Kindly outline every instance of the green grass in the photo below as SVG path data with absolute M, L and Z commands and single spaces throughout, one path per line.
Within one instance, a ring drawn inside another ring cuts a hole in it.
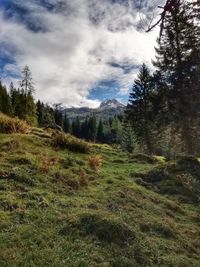
M 123 152 L 105 145 L 91 145 L 90 154 L 76 153 L 68 150 L 51 147 L 51 134 L 35 129 L 28 134 L 0 134 L 0 266 L 34 266 L 105 267 L 157 266 L 164 267 L 173 266 L 200 267 L 200 210 L 198 201 L 182 201 L 180 195 L 161 193 L 162 189 L 167 185 L 170 190 L 170 183 L 164 182 L 147 186 L 140 185 L 135 182 L 139 177 L 143 178 L 148 173 L 169 163 L 159 160 L 150 163 L 130 158 Z M 89 166 L 88 158 L 97 154 L 101 154 L 103 158 L 103 165 L 97 173 Z M 172 187 L 177 186 L 173 182 Z M 170 172 L 170 177 L 174 175 Z

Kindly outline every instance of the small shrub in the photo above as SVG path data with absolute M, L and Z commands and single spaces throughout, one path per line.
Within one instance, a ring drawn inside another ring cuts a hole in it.
M 25 133 L 27 132 L 29 128 L 28 124 L 24 121 L 20 120 L 17 118 L 12 118 L 5 115 L 1 113 L 0 114 L 0 133 Z
M 151 171 L 142 177 L 145 182 L 151 183 L 155 183 L 160 182 L 169 178 L 169 174 L 166 168 L 161 167 L 161 168 L 159 167 L 157 168 L 156 168 Z
M 32 164 L 31 160 L 28 158 L 24 156 L 25 157 L 17 157 L 10 160 L 11 163 L 16 164 L 22 165 L 20 164 L 24 165 L 28 165 Z
M 11 179 L 17 182 L 26 184 L 31 186 L 35 185 L 35 184 L 34 180 L 23 171 L 17 170 L 19 171 L 12 172 L 9 174 L 8 179 Z
M 133 162 L 143 163 L 146 164 L 144 163 L 154 164 L 159 162 L 160 161 L 156 158 L 145 154 L 138 153 L 140 154 L 134 154 L 130 156 L 130 161 Z
M 18 149 L 20 147 L 20 143 L 17 139 L 14 139 L 10 140 L 11 141 L 5 143 L 4 146 L 5 144 L 7 148 L 10 152 L 10 150 Z
M 64 185 L 62 186 L 67 186 L 73 189 L 78 189 L 80 186 L 80 182 L 78 178 L 77 177 L 69 176 L 65 174 L 63 174 L 59 172 L 57 172 L 56 174 L 55 172 L 54 179 L 52 179 L 56 182 L 60 182 Z
M 95 235 L 100 239 L 98 240 L 104 241 L 110 243 L 115 243 L 122 246 L 123 245 L 131 243 L 135 238 L 135 234 L 126 224 L 111 220 L 106 219 L 101 217 L 100 215 L 85 214 L 80 217 L 80 224 L 79 226 L 81 230 L 82 230 L 84 234 L 90 234 Z
M 62 160 L 61 158 L 57 157 L 48 157 L 42 156 L 40 159 L 40 166 L 39 168 L 40 172 L 44 173 L 48 173 L 50 169 L 51 166 L 54 166 Z
M 58 147 L 63 149 L 67 149 L 74 152 L 87 153 L 89 152 L 89 149 L 90 147 L 88 143 L 84 141 L 74 137 L 69 134 L 60 133 L 56 133 L 53 137 L 52 140 L 52 144 L 54 147 Z
M 78 179 L 77 179 L 73 177 L 71 178 L 69 178 L 65 179 L 65 184 L 73 189 L 76 189 L 77 190 L 80 186 Z
M 118 257 L 111 262 L 111 266 L 114 267 L 135 267 L 136 265 L 136 263 L 134 259 L 130 259 L 123 256 L 122 257 Z
M 161 236 L 165 238 L 174 238 L 175 236 L 174 230 L 172 229 L 171 228 L 169 225 L 161 223 L 154 223 L 156 224 L 150 223 L 144 223 L 140 225 L 140 228 L 142 232 L 150 233 L 151 234 L 155 234 Z
M 99 172 L 101 167 L 103 163 L 103 160 L 102 155 L 96 155 L 89 157 L 88 162 L 90 167 L 96 171 Z
M 83 170 L 80 174 L 79 180 L 80 186 L 88 186 L 89 182 L 89 178 L 87 174 L 86 174 Z

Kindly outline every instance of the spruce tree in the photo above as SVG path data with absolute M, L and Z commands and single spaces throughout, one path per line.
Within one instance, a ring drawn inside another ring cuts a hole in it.
M 195 24 L 193 13 L 194 11 L 188 3 L 184 1 L 180 1 L 180 3 L 173 7 L 170 13 L 166 15 L 162 37 L 156 50 L 157 56 L 154 64 L 161 74 L 163 80 L 167 86 L 165 94 L 167 103 L 167 108 L 168 120 L 174 128 L 177 133 L 181 134 L 183 140 L 185 145 L 185 151 L 188 153 L 193 154 L 195 150 L 195 144 L 193 143 L 195 130 L 197 127 L 197 122 L 199 117 L 200 95 L 199 87 L 200 83 L 199 72 L 200 59 L 199 54 L 199 35 L 195 33 L 199 32 L 199 26 Z
M 26 65 L 23 70 L 22 73 L 22 78 L 23 76 L 21 83 L 20 81 L 20 86 L 23 92 L 26 94 L 30 93 L 31 95 L 34 94 L 35 91 L 33 81 L 31 72 L 28 66 Z
M 8 115 L 11 115 L 12 114 L 12 110 L 11 101 L 10 97 L 5 86 L 2 85 L 1 80 L 0 82 L 0 112 L 4 113 Z
M 152 104 L 151 100 L 153 88 L 152 87 L 152 77 L 149 70 L 145 64 L 143 64 L 140 69 L 138 76 L 133 85 L 131 93 L 130 92 L 129 102 L 126 109 L 126 119 L 130 122 L 132 126 L 138 142 L 144 145 L 148 153 L 153 153 L 153 121 Z
M 54 104 L 54 115 L 55 123 L 60 126 L 63 127 L 63 115 L 61 109 L 62 111 L 61 103 L 56 103 L 58 104 Z
M 65 114 L 63 124 L 63 129 L 66 133 L 70 133 L 71 131 L 71 127 L 70 122 L 67 116 L 67 114 Z
M 129 122 L 125 120 L 123 123 L 122 129 L 122 133 L 121 144 L 122 149 L 130 153 L 132 153 L 134 151 L 135 145 L 135 140 L 132 126 L 131 126 L 130 122 Z
M 96 136 L 97 127 L 96 124 L 96 120 L 95 116 L 93 116 L 89 118 L 88 123 L 88 137 L 90 141 L 95 142 Z
M 102 120 L 100 119 L 97 130 L 97 141 L 101 143 L 105 142 L 104 141 L 104 128 Z

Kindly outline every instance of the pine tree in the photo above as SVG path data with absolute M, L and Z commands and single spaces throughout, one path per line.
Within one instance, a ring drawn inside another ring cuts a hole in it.
M 39 99 L 37 103 L 36 102 L 37 112 L 38 122 L 39 126 L 43 126 L 44 116 L 44 105 Z
M 143 64 L 139 71 L 138 78 L 136 79 L 129 97 L 129 102 L 127 106 L 126 113 L 127 120 L 130 121 L 137 139 L 139 143 L 144 144 L 144 147 L 146 147 L 148 153 L 153 153 L 153 131 L 152 133 L 153 125 L 152 127 L 153 122 L 153 118 L 151 97 L 153 89 L 152 86 L 152 78 L 149 70 L 145 64 Z
M 73 119 L 72 126 L 72 134 L 76 136 L 76 137 L 80 137 L 81 135 L 81 126 L 79 117 L 75 117 L 77 118 L 74 120 Z
M 61 109 L 61 103 L 57 103 L 59 104 L 54 104 L 54 115 L 55 123 L 60 126 L 63 127 L 63 115 Z
M 88 139 L 91 141 L 95 142 L 96 136 L 97 127 L 96 126 L 96 120 L 95 116 L 93 116 L 89 118 L 88 123 Z
M 122 149 L 130 153 L 132 153 L 134 151 L 135 145 L 135 139 L 132 126 L 131 126 L 130 122 L 126 121 L 123 122 L 122 130 L 122 134 L 121 145 Z
M 185 145 L 186 152 L 191 154 L 194 153 L 195 144 L 193 142 L 196 125 L 200 112 L 199 113 L 200 100 L 199 83 L 200 85 L 199 70 L 200 61 L 199 52 L 199 35 L 195 33 L 199 32 L 198 27 L 194 22 L 193 11 L 188 3 L 180 1 L 165 18 L 165 26 L 162 37 L 160 41 L 159 46 L 156 50 L 157 58 L 154 64 L 158 69 L 162 76 L 163 81 L 167 84 L 166 93 L 168 119 L 171 123 L 177 132 L 181 134 Z
M 122 128 L 121 123 L 117 116 L 115 116 L 112 121 L 110 133 L 111 143 L 116 144 L 120 144 L 121 142 L 122 132 Z
M 0 112 L 10 115 L 12 114 L 12 110 L 11 101 L 10 97 L 5 86 L 2 85 L 1 80 L 0 82 Z
M 101 143 L 105 142 L 104 141 L 104 128 L 102 120 L 100 119 L 97 130 L 97 141 Z
M 66 133 L 70 133 L 71 131 L 71 127 L 70 122 L 67 116 L 67 114 L 65 114 L 63 124 L 63 128 Z
M 22 78 L 23 76 L 21 83 L 20 81 L 20 86 L 23 92 L 26 94 L 30 93 L 30 95 L 33 95 L 35 91 L 33 83 L 32 75 L 30 70 L 28 66 L 26 65 L 23 70 L 22 73 Z

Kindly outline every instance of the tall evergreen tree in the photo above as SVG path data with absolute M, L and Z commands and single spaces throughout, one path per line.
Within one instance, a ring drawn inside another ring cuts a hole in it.
M 54 113 L 55 123 L 60 126 L 63 127 L 63 115 L 61 109 L 61 103 L 56 103 L 58 104 L 54 104 Z
M 200 61 L 199 52 L 199 35 L 197 34 L 199 26 L 195 24 L 194 20 L 193 11 L 194 11 L 188 3 L 184 1 L 180 1 L 177 5 L 173 7 L 170 13 L 166 15 L 162 37 L 156 50 L 157 56 L 156 60 L 154 64 L 160 72 L 163 80 L 167 85 L 167 91 L 165 94 L 167 102 L 167 111 L 169 120 L 177 132 L 180 133 L 184 142 L 186 152 L 192 154 L 194 153 L 195 144 L 193 143 L 195 128 L 197 127 L 196 123 L 199 117 L 200 111 L 200 94 L 199 87 L 200 83 L 199 72 Z
M 75 117 L 77 118 L 72 122 L 72 134 L 78 137 L 81 137 L 81 126 L 79 117 Z
M 95 116 L 93 116 L 89 118 L 88 123 L 88 136 L 89 140 L 94 142 L 96 138 L 96 130 L 97 132 L 96 120 Z
M 152 78 L 149 70 L 145 64 L 143 64 L 139 72 L 138 77 L 135 81 L 129 98 L 129 102 L 127 106 L 126 112 L 126 116 L 129 121 L 133 127 L 134 132 L 139 143 L 143 143 L 149 153 L 153 153 L 153 135 L 152 131 L 153 127 L 153 121 L 152 106 L 151 97 L 153 89 L 152 86 Z
M 22 73 L 22 77 L 23 77 L 20 83 L 20 86 L 22 90 L 25 94 L 28 94 L 33 95 L 35 91 L 33 81 L 31 72 L 28 66 L 26 65 L 23 70 Z
M 12 114 L 12 110 L 11 101 L 10 97 L 5 86 L 2 85 L 1 80 L 0 83 L 0 111 L 6 114 L 10 115 Z
M 71 131 L 71 125 L 69 120 L 67 116 L 67 114 L 65 114 L 64 117 L 63 125 L 63 129 L 66 133 L 70 133 Z
M 124 121 L 123 124 L 122 128 L 122 132 L 121 145 L 122 149 L 130 153 L 132 153 L 134 151 L 135 145 L 135 140 L 132 126 L 129 121 Z
M 104 128 L 102 120 L 100 119 L 97 130 L 97 141 L 103 143 L 104 141 Z

